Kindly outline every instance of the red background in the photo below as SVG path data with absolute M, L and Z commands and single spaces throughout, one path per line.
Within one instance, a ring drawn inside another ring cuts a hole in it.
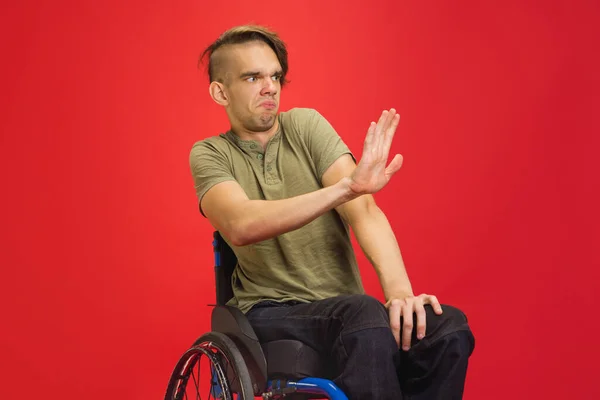
M 477 339 L 467 381 L 465 399 L 591 399 L 600 396 L 597 381 L 599 346 L 595 324 L 599 234 L 597 216 L 599 107 L 598 2 L 505 1 L 494 4 L 476 1 L 260 2 L 124 1 L 62 1 L 46 2 L 23 1 L 1 6 L 0 25 L 2 68 L 0 181 L 2 186 L 0 391 L 2 398 L 89 399 L 161 399 L 176 358 L 208 327 L 209 306 L 214 299 L 210 226 L 198 213 L 187 159 L 192 142 L 228 129 L 224 112 L 210 100 L 203 71 L 195 69 L 198 55 L 220 32 L 236 24 L 255 21 L 276 28 L 289 45 L 291 83 L 282 93 L 282 108 L 314 107 L 326 116 L 358 156 L 367 125 L 385 108 L 397 107 L 402 117 L 393 150 L 406 156 L 402 170 L 377 198 L 396 231 L 416 291 L 432 293 L 467 312 Z M 361 254 L 359 259 L 369 293 L 381 297 L 375 274 Z

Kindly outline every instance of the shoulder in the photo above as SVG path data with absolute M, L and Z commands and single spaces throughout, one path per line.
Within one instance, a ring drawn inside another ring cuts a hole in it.
M 191 155 L 198 155 L 214 153 L 219 153 L 227 151 L 231 144 L 226 138 L 224 134 L 219 134 L 221 135 L 213 136 L 200 140 L 196 141 L 192 146 L 190 151 Z
M 298 125 L 309 124 L 316 119 L 322 118 L 321 114 L 315 109 L 309 108 L 296 107 L 280 113 L 281 123 L 285 125 Z
M 195 142 L 192 146 L 189 155 L 189 161 L 192 166 L 197 166 L 203 164 L 212 165 L 216 162 L 220 164 L 228 164 L 232 153 L 231 144 L 224 134 L 210 137 Z
M 280 122 L 283 128 L 288 134 L 292 132 L 301 137 L 305 138 L 326 129 L 331 127 L 329 123 L 320 112 L 313 108 L 305 108 L 297 107 L 284 112 L 280 113 Z

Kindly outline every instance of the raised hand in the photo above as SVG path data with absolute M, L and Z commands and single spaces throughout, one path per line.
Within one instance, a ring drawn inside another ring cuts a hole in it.
M 403 158 L 400 154 L 396 155 L 390 164 L 386 167 L 392 141 L 399 123 L 400 116 L 397 114 L 395 109 L 391 109 L 383 111 L 377 123 L 372 122 L 367 132 L 364 143 L 362 156 L 356 168 L 351 176 L 350 188 L 356 195 L 371 194 L 380 190 L 388 183 L 391 178 L 402 166 Z

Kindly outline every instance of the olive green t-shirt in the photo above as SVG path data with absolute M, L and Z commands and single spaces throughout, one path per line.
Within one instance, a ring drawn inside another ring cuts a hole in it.
M 279 114 L 279 130 L 269 141 L 264 152 L 258 141 L 242 140 L 230 131 L 195 143 L 190 154 L 190 164 L 199 204 L 206 192 L 216 184 L 226 181 L 237 181 L 251 200 L 276 200 L 289 198 L 318 190 L 323 187 L 321 180 L 323 174 L 332 163 L 344 154 L 353 154 L 325 118 L 313 109 L 295 108 Z M 309 302 L 344 294 L 363 294 L 364 290 L 361 280 L 347 225 L 335 210 L 331 210 L 299 229 L 247 246 L 233 246 L 228 239 L 224 238 L 239 259 L 232 278 L 234 298 L 228 303 L 246 312 L 254 305 L 263 300 L 286 301 L 292 300 Z

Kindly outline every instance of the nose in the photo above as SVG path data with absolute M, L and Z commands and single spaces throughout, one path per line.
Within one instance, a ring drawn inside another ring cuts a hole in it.
M 261 93 L 263 95 L 274 95 L 276 94 L 278 89 L 276 84 L 277 82 L 272 79 L 266 79 L 263 87 Z

